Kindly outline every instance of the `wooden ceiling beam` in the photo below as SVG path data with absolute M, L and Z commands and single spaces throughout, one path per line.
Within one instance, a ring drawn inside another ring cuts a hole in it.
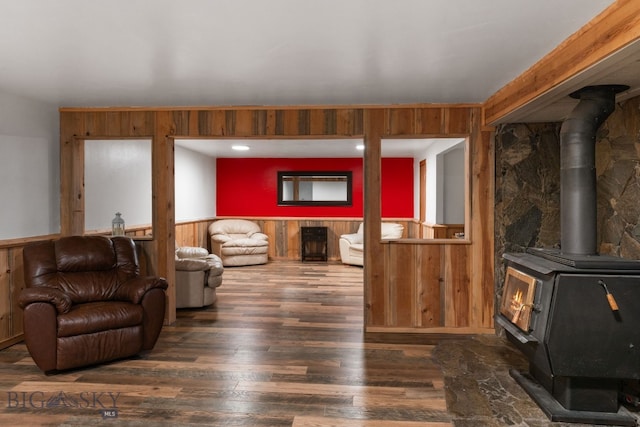
M 501 118 L 541 96 L 555 87 L 584 71 L 640 38 L 640 0 L 618 0 L 610 6 L 531 67 L 491 96 L 483 105 L 484 124 L 493 125 L 499 122 Z

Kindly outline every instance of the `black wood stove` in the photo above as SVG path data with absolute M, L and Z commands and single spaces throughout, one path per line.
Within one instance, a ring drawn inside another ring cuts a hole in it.
M 525 253 L 508 253 L 504 255 L 507 266 L 502 299 L 496 323 L 504 328 L 508 338 L 529 359 L 529 373 L 522 373 L 514 370 L 510 373 L 535 401 L 552 421 L 636 426 L 635 418 L 619 406 L 618 393 L 623 380 L 640 379 L 640 261 L 596 254 L 595 132 L 615 108 L 615 94 L 627 88 L 623 86 L 597 86 L 584 88 L 571 95 L 581 100 L 561 127 L 561 250 L 529 248 Z

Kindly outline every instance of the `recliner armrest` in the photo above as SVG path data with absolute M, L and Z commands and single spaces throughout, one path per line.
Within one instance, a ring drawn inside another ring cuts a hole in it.
M 147 276 L 145 277 L 137 277 L 121 284 L 113 298 L 122 301 L 128 301 L 135 304 L 139 304 L 147 291 L 157 288 L 165 290 L 168 288 L 168 283 L 164 278 L 152 276 Z
M 185 258 L 181 259 L 175 259 L 175 269 L 179 271 L 198 271 L 209 270 L 210 266 L 209 262 L 203 258 Z
M 69 296 L 58 289 L 45 287 L 35 287 L 33 288 L 27 288 L 22 290 L 18 298 L 19 306 L 23 309 L 30 304 L 38 302 L 45 303 L 49 303 L 55 306 L 58 314 L 67 313 L 70 309 L 72 305 L 72 301 Z
M 344 234 L 340 236 L 340 239 L 343 239 L 347 241 L 352 244 L 362 244 L 363 242 L 363 235 L 358 233 L 354 233 L 352 234 Z
M 265 234 L 261 232 L 256 232 L 248 235 L 252 238 L 255 239 L 268 241 L 268 236 Z
M 213 234 L 212 236 L 211 234 L 211 239 L 216 242 L 220 243 L 224 243 L 229 241 L 232 240 L 231 237 L 225 234 Z
M 188 258 L 203 258 L 209 255 L 207 249 L 200 247 L 190 247 L 184 246 L 186 247 L 179 247 L 176 251 L 176 256 L 181 259 Z

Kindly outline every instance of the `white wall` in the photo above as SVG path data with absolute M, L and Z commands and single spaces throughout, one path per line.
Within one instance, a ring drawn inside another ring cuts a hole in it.
M 213 218 L 216 214 L 216 159 L 176 145 L 175 150 L 175 200 L 176 222 Z
M 420 201 L 419 196 L 420 183 L 419 170 L 419 164 L 421 160 L 426 160 L 427 175 L 426 180 L 426 199 L 425 222 L 432 224 L 445 224 L 464 223 L 464 150 L 465 140 L 460 138 L 444 138 L 430 144 L 424 151 L 414 157 L 414 189 L 414 217 L 419 218 Z M 460 150 L 462 154 L 461 160 L 457 151 L 449 159 L 445 159 L 444 154 L 452 150 Z M 460 220 L 458 216 L 459 212 L 462 216 Z M 460 161 L 459 165 L 454 162 Z M 446 177 L 448 173 L 451 177 Z M 461 192 L 462 196 L 458 197 Z
M 463 144 L 459 144 L 441 155 L 443 167 L 443 197 L 442 201 L 443 209 L 443 224 L 464 224 L 465 220 L 464 214 L 465 194 L 465 184 L 464 180 L 465 172 L 464 162 L 465 156 Z
M 60 233 L 60 200 L 59 155 L 59 114 L 56 106 L 27 98 L 0 92 L 0 239 L 10 239 Z
M 85 156 L 85 231 L 111 230 L 111 222 L 116 212 L 120 212 L 127 228 L 134 226 L 145 226 L 152 223 L 152 203 L 151 140 L 85 140 L 84 148 Z

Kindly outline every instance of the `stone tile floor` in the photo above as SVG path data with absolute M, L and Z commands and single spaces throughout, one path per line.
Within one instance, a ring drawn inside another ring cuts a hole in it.
M 455 427 L 501 427 L 505 426 L 528 427 L 583 427 L 591 424 L 551 422 L 538 406 L 509 374 L 509 370 L 514 368 L 521 372 L 528 372 L 528 362 L 520 352 L 504 338 L 492 335 L 479 335 L 453 340 L 444 340 L 437 345 L 433 353 L 435 360 L 440 364 L 444 374 L 447 404 L 448 410 L 452 414 Z M 626 408 L 638 419 L 640 424 L 640 415 L 635 408 Z

